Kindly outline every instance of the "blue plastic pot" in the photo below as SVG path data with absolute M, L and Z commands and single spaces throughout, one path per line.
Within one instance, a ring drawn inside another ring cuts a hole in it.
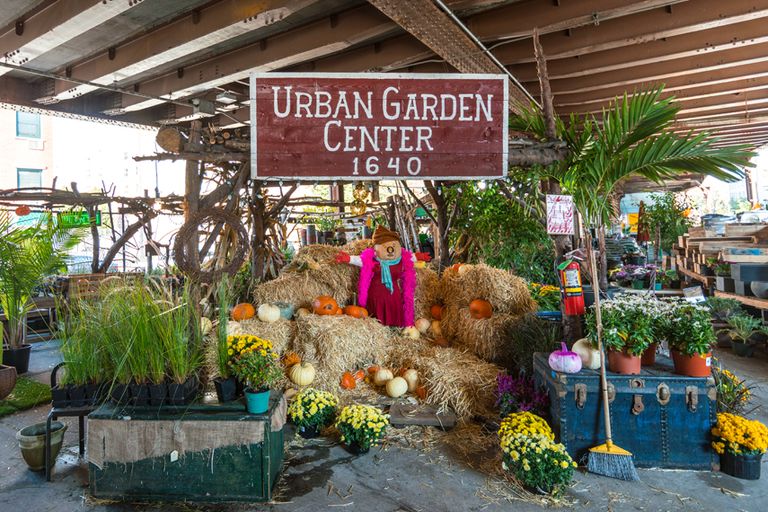
M 269 405 L 270 389 L 255 391 L 251 389 L 245 389 L 246 406 L 247 412 L 251 414 L 262 414 L 267 412 Z

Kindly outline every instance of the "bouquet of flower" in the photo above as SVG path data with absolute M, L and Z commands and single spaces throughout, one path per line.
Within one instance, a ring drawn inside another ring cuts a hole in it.
M 497 400 L 496 404 L 500 409 L 501 416 L 505 417 L 512 413 L 523 411 L 529 411 L 541 415 L 547 412 L 549 405 L 549 399 L 548 394 L 545 389 L 536 386 L 533 378 L 529 377 L 522 373 L 517 376 L 500 373 L 497 377 Z
M 560 288 L 556 286 L 548 285 L 537 283 L 529 283 L 528 287 L 532 298 L 537 304 L 540 311 L 559 311 L 560 309 L 561 297 Z
M 287 411 L 289 419 L 298 427 L 322 429 L 329 425 L 335 417 L 338 403 L 336 396 L 329 392 L 317 390 L 313 388 L 306 388 L 296 394 Z
M 739 378 L 734 374 L 728 370 L 717 367 L 713 367 L 712 375 L 715 381 L 717 393 L 717 408 L 718 412 L 725 412 L 735 414 L 741 413 L 748 404 L 751 398 L 751 386 L 748 385 L 745 380 Z
M 712 446 L 717 453 L 722 455 L 727 452 L 737 455 L 753 455 L 765 453 L 768 448 L 768 427 L 756 420 L 749 420 L 741 416 L 728 413 L 717 413 L 717 424 L 710 430 L 713 437 Z
M 234 335 L 228 337 L 227 342 L 229 346 L 228 353 L 230 357 L 229 363 L 233 375 L 253 390 L 265 389 L 280 379 L 283 374 L 278 355 L 274 350 L 272 342 L 250 335 Z
M 361 452 L 368 451 L 372 445 L 377 443 L 383 436 L 389 423 L 389 415 L 384 414 L 380 409 L 372 406 L 360 405 L 350 405 L 343 408 L 337 420 L 335 425 L 341 434 L 341 440 L 351 446 L 356 445 Z
M 556 493 L 572 479 L 574 469 L 577 465 L 571 458 L 562 444 L 555 443 L 552 431 L 543 419 L 527 411 L 510 415 L 502 422 L 499 432 L 500 444 L 503 454 L 503 468 L 510 471 L 527 487 L 541 490 L 548 493 Z

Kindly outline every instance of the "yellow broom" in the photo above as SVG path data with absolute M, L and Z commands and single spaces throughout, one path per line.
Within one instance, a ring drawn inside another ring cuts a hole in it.
M 614 478 L 631 481 L 640 480 L 633 462 L 632 453 L 613 444 L 610 415 L 610 407 L 608 397 L 606 369 L 606 360 L 603 348 L 602 337 L 602 324 L 599 291 L 600 291 L 596 260 L 594 254 L 591 236 L 587 230 L 586 240 L 591 270 L 594 301 L 597 339 L 601 360 L 601 387 L 606 437 L 606 443 L 590 448 L 588 456 L 587 470 L 592 473 Z

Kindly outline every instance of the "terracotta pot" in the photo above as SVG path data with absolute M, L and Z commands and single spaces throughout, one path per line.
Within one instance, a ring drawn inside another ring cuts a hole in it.
M 688 356 L 674 349 L 670 350 L 674 365 L 675 373 L 692 377 L 707 377 L 711 376 L 711 352 L 701 355 Z
M 641 366 L 651 366 L 655 364 L 656 354 L 658 343 L 652 343 L 643 353 L 641 357 Z
M 641 373 L 641 357 L 628 354 L 626 351 L 617 351 L 610 349 L 607 351 L 608 359 L 608 369 L 613 372 L 624 375 L 633 375 Z

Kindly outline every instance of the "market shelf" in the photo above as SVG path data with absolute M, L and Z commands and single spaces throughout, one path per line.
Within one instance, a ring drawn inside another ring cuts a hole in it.
M 683 267 L 678 267 L 677 271 L 691 278 L 704 283 L 707 287 L 712 286 L 716 276 L 705 276 Z
M 739 295 L 732 293 L 719 291 L 715 290 L 715 296 L 725 298 L 734 299 L 744 304 L 763 310 L 768 310 L 768 299 L 762 299 L 755 297 L 750 297 Z

